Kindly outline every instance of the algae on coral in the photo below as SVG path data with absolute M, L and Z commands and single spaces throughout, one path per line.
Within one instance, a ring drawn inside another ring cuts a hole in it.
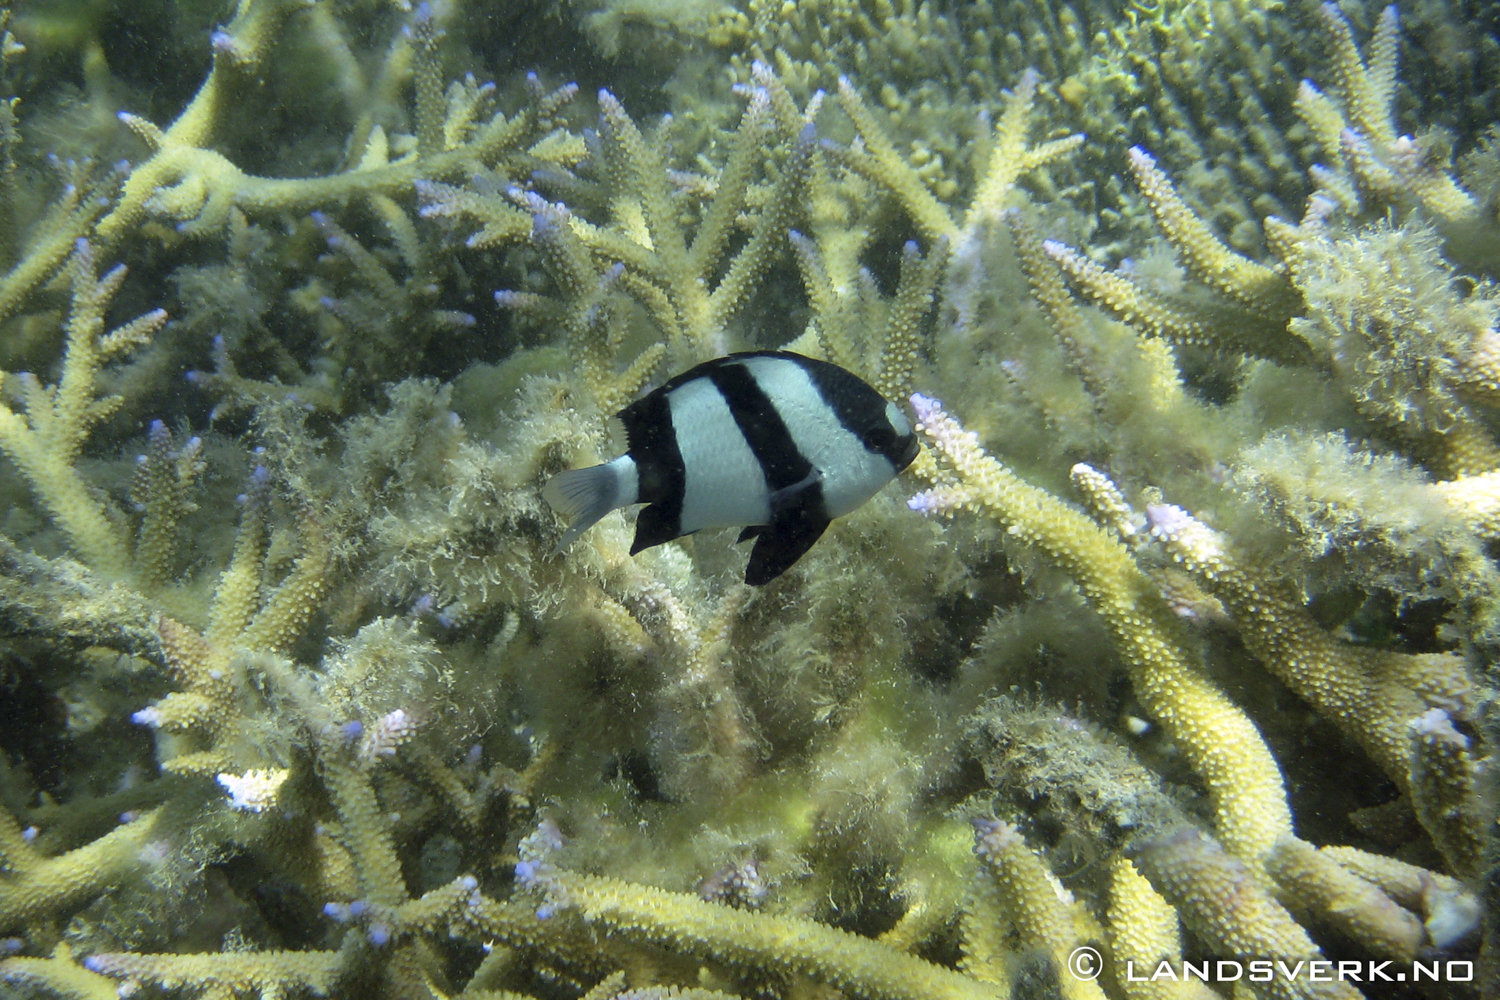
M 38 996 L 192 995 L 525 996 L 544 998 L 1166 996 L 1113 968 L 1087 985 L 1067 975 L 1068 952 L 1090 946 L 1114 964 L 1191 958 L 1473 961 L 1484 991 L 1499 991 L 1495 805 L 1485 783 L 1495 741 L 1500 398 L 1497 23 L 1464 6 L 1199 0 L 972 3 L 860 0 L 533 4 L 240 0 L 234 5 L 36 1 L 0 18 L 0 780 L 0 990 Z M 610 453 L 610 416 L 648 385 L 725 350 L 778 347 L 829 358 L 916 407 L 931 447 L 899 483 L 839 523 L 791 573 L 752 593 L 732 538 L 710 532 L 629 556 L 630 512 L 613 513 L 562 557 L 540 482 Z M 1355 985 L 1272 984 L 1270 996 L 1353 996 Z

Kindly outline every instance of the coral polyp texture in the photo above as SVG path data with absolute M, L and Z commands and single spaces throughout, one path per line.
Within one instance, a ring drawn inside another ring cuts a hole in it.
M 0 992 L 27 998 L 314 996 L 539 1000 L 1098 1000 L 1500 997 L 1500 844 L 1493 768 L 1500 727 L 1500 23 L 1487 5 L 1235 0 L 925 3 L 908 0 L 577 0 L 573 4 L 306 0 L 158 4 L 37 2 L 0 7 Z M 630 555 L 635 510 L 614 511 L 559 553 L 564 524 L 541 496 L 548 479 L 622 451 L 612 415 L 673 375 L 728 352 L 788 350 L 849 369 L 904 411 L 925 446 L 913 465 L 768 586 L 748 588 L 733 534 L 708 530 Z

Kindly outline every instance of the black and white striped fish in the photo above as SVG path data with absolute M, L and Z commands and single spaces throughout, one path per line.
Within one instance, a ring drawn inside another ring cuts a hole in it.
M 637 503 L 650 504 L 640 512 L 631 553 L 704 529 L 746 525 L 738 541 L 755 538 L 744 580 L 761 586 L 782 574 L 816 542 L 832 519 L 855 510 L 911 463 L 920 449 L 911 425 L 900 411 L 865 382 L 838 366 L 789 352 L 745 352 L 709 361 L 678 375 L 620 412 L 628 444 L 626 454 L 606 464 L 562 473 L 547 483 L 542 495 L 560 513 L 574 519 L 556 547 L 562 549 L 611 510 Z

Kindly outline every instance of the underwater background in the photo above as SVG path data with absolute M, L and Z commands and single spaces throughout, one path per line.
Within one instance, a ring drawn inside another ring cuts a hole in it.
M 686 1000 L 1169 1000 L 1500 996 L 1500 840 L 1493 756 L 1500 722 L 1500 5 L 1480 0 L 1284 0 L 577 0 L 567 3 L 373 0 L 21 0 L 0 13 L 0 997 L 341 997 Z M 921 425 L 919 460 L 767 587 L 744 586 L 745 549 L 723 530 L 628 555 L 635 512 L 612 513 L 560 555 L 545 480 L 620 453 L 610 415 L 667 377 L 729 351 L 777 347 L 832 361 L 865 378 Z

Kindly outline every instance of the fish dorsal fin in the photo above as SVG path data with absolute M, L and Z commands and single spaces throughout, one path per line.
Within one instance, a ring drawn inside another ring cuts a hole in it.
M 818 540 L 831 521 L 804 507 L 793 507 L 775 516 L 771 524 L 761 528 L 746 569 L 745 582 L 752 586 L 761 586 L 777 578 L 794 564 Z

